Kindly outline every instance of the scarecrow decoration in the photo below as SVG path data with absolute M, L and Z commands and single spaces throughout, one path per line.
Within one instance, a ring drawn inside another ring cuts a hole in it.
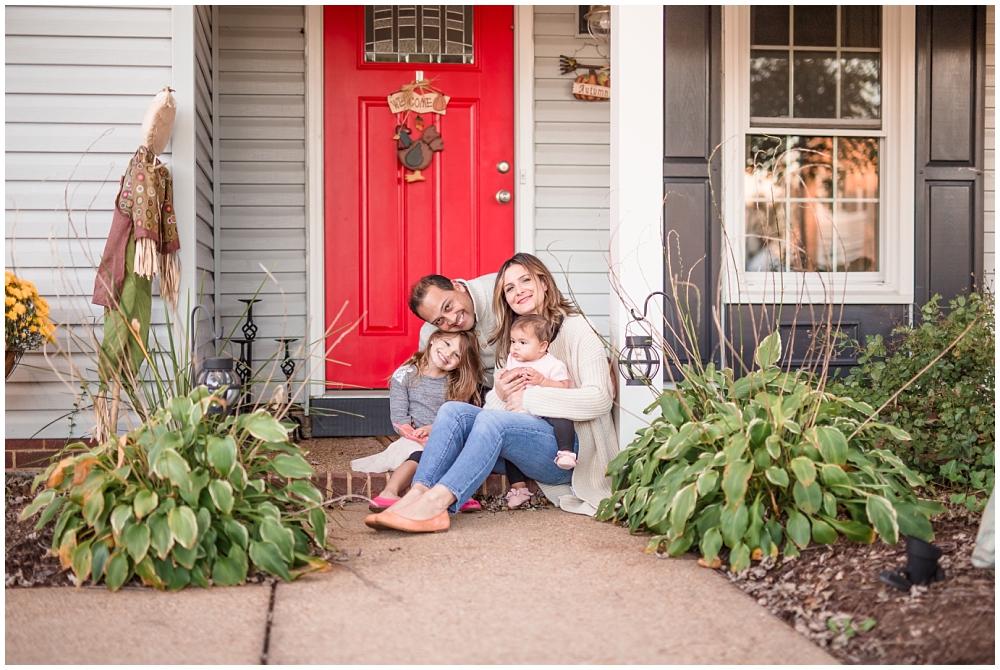
M 404 179 L 409 183 L 426 180 L 421 171 L 428 168 L 433 160 L 434 154 L 443 150 L 443 140 L 436 126 L 432 123 L 428 125 L 424 115 L 433 119 L 433 114 L 444 115 L 450 98 L 432 86 L 430 81 L 420 77 L 388 97 L 390 111 L 397 116 L 397 122 L 392 139 L 396 142 L 397 158 L 405 169 L 412 171 L 411 173 L 404 172 Z M 415 138 L 408 122 L 411 113 L 417 114 L 414 120 L 414 129 L 421 134 Z
M 116 432 L 122 381 L 137 378 L 140 365 L 145 357 L 152 305 L 152 278 L 160 274 L 160 295 L 176 308 L 178 298 L 180 269 L 177 254 L 180 246 L 172 197 L 172 180 L 168 169 L 157 157 L 165 148 L 172 132 L 177 103 L 166 85 L 156 96 L 147 111 L 142 124 L 143 139 L 121 179 L 109 235 L 96 277 L 92 303 L 105 307 L 103 340 L 99 353 L 100 388 L 95 403 L 96 426 L 94 436 L 101 443 Z M 111 388 L 111 405 L 109 409 L 107 394 Z
M 579 69 L 588 70 L 587 74 L 577 76 L 572 87 L 573 98 L 589 101 L 609 101 L 611 96 L 610 68 L 606 65 L 584 64 L 572 57 L 560 56 L 560 68 L 561 74 L 575 73 Z

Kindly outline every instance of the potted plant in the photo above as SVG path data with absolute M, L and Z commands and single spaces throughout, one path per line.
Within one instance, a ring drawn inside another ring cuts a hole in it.
M 5 271 L 5 315 L 5 379 L 9 377 L 26 350 L 38 349 L 46 342 L 53 342 L 55 329 L 49 318 L 49 307 L 46 301 L 39 296 L 33 283 L 19 278 L 9 271 Z

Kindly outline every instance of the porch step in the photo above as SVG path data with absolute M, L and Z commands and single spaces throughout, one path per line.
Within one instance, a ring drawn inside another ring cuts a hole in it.
M 324 498 L 328 499 L 348 495 L 360 495 L 371 498 L 378 494 L 387 484 L 390 473 L 362 473 L 347 471 L 317 472 L 311 479 L 324 493 Z M 5 472 L 28 472 L 37 473 L 48 467 L 51 457 L 59 452 L 67 442 L 66 440 L 16 439 L 7 439 L 5 443 Z M 491 474 L 476 492 L 483 496 L 493 496 L 505 494 L 509 488 L 507 477 L 497 474 Z M 390 439 L 380 435 L 379 442 L 386 446 Z M 537 490 L 537 485 L 529 480 L 529 488 L 533 491 Z

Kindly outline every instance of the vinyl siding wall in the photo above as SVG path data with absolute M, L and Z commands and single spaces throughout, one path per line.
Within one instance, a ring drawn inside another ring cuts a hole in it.
M 195 156 L 196 214 L 195 235 L 197 248 L 195 253 L 196 269 L 196 289 L 202 293 L 200 302 L 215 316 L 215 246 L 214 213 L 213 110 L 213 80 L 212 23 L 213 11 L 211 6 L 196 6 L 195 11 L 194 40 L 195 62 Z M 207 318 L 199 311 L 200 327 L 197 338 L 202 356 L 211 356 L 215 353 L 211 346 L 211 328 Z
M 89 379 L 94 377 L 84 324 L 100 323 L 103 309 L 90 304 L 96 265 L 103 251 L 121 174 L 141 141 L 141 122 L 154 93 L 172 80 L 171 11 L 169 7 L 5 7 L 5 265 L 18 275 L 33 282 L 50 304 L 63 348 L 70 348 L 72 363 L 54 355 L 47 362 L 42 352 L 28 352 L 6 385 L 5 438 L 64 437 L 71 433 L 70 420 L 62 416 L 72 411 L 79 382 L 68 375 L 73 367 Z M 79 416 L 73 435 L 79 437 L 90 425 L 90 416 Z M 160 301 L 154 301 L 153 323 L 164 322 Z M 161 158 L 170 164 L 170 144 Z M 64 384 L 51 366 L 64 375 Z M 70 331 L 79 339 L 69 343 Z
M 987 286 L 995 291 L 995 128 L 995 54 L 996 50 L 995 29 L 995 6 L 989 5 L 987 9 L 986 46 L 985 143 L 985 169 L 984 256 L 984 272 Z
M 610 290 L 608 272 L 610 185 L 610 103 L 575 100 L 571 91 L 574 76 L 559 74 L 559 55 L 572 56 L 587 64 L 606 62 L 603 55 L 609 55 L 610 47 L 602 45 L 599 52 L 595 40 L 578 36 L 575 6 L 535 6 L 534 11 L 534 37 L 535 59 L 534 85 L 535 147 L 535 251 L 556 277 L 563 291 L 571 292 L 577 303 L 605 337 L 609 335 Z
M 218 7 L 218 141 L 220 168 L 215 197 L 220 198 L 221 264 L 221 289 L 218 310 L 227 335 L 235 328 L 239 338 L 244 305 L 237 300 L 252 297 L 262 282 L 261 301 L 254 306 L 254 320 L 259 329 L 254 347 L 255 364 L 260 367 L 278 350 L 277 337 L 303 338 L 306 334 L 306 297 L 304 7 L 220 6 Z M 272 273 L 276 281 L 268 280 L 262 266 Z

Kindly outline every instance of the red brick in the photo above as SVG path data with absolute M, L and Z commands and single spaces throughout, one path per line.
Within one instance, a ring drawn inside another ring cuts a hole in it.
M 496 495 L 502 495 L 506 492 L 502 476 L 498 474 L 492 473 L 487 478 L 480 490 L 483 495 L 491 496 Z
M 331 497 L 338 497 L 348 494 L 348 475 L 344 473 L 331 473 L 329 487 Z
M 22 451 L 49 451 L 54 452 L 59 450 L 68 444 L 83 442 L 87 448 L 91 448 L 97 444 L 91 440 L 82 440 L 66 438 L 60 439 L 9 439 L 5 440 L 5 450 Z
M 14 452 L 10 451 L 5 451 L 5 470 L 9 470 L 13 469 L 14 460 L 13 455 Z
M 19 451 L 13 452 L 17 455 L 11 468 L 20 469 L 45 469 L 51 462 L 51 457 L 58 452 L 50 450 L 44 451 Z

